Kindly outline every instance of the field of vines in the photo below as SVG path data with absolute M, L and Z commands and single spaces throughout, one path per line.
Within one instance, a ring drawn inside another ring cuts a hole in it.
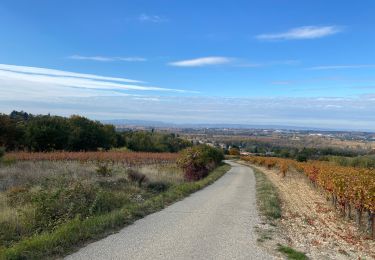
M 333 205 L 337 208 L 349 219 L 355 217 L 358 226 L 362 228 L 364 224 L 368 232 L 375 238 L 375 169 L 371 168 L 360 168 L 339 166 L 333 163 L 327 162 L 317 161 L 299 162 L 289 159 L 270 157 L 244 156 L 242 159 L 256 165 L 267 167 L 269 169 L 278 168 L 283 177 L 289 170 L 293 169 L 306 175 L 313 185 L 322 189 L 332 201 Z M 366 221 L 362 221 L 365 217 Z
M 160 153 L 138 152 L 107 151 L 100 151 L 96 152 L 37 152 L 33 153 L 23 152 L 15 152 L 7 153 L 4 160 L 31 161 L 73 161 L 90 162 L 94 161 L 98 162 L 120 162 L 126 164 L 130 166 L 155 164 L 172 163 L 176 161 L 178 154 L 176 153 Z

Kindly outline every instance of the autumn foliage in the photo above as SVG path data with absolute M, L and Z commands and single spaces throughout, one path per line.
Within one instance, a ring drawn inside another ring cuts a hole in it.
M 198 146 L 194 146 L 186 149 L 181 152 L 177 161 L 178 165 L 184 170 L 184 175 L 186 180 L 191 181 L 196 181 L 201 179 L 207 176 L 209 172 L 219 165 L 224 158 L 223 152 L 221 150 L 205 145 L 200 145 Z
M 236 156 L 240 155 L 240 150 L 238 148 L 234 147 L 230 148 L 228 152 L 230 156 L 231 155 Z
M 168 163 L 175 162 L 177 158 L 178 154 L 174 153 L 160 153 L 138 152 L 107 151 L 102 151 L 98 152 L 37 152 L 33 153 L 23 152 L 15 152 L 7 153 L 5 158 L 11 160 L 32 160 L 37 161 L 41 160 L 56 161 L 71 161 L 76 160 L 84 162 L 89 161 L 99 161 L 121 162 L 131 166 L 134 165 L 139 165 L 159 163 Z
M 337 196 L 338 202 L 343 205 L 346 203 L 350 203 L 363 210 L 369 210 L 375 214 L 375 169 L 369 169 L 349 167 L 339 166 L 332 163 L 319 161 L 298 162 L 293 160 L 280 158 L 268 157 L 242 157 L 243 160 L 269 168 L 277 166 L 284 175 L 290 167 L 305 174 L 311 182 L 321 187 L 330 194 Z

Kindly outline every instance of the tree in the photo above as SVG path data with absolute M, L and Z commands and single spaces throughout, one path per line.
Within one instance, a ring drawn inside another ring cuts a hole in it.
M 71 128 L 71 133 L 69 137 L 68 145 L 69 149 L 74 151 L 87 150 L 96 150 L 100 148 L 108 149 L 115 145 L 116 139 L 116 134 L 115 130 L 113 126 L 105 126 L 97 121 L 93 121 L 81 116 L 75 115 L 69 118 L 69 124 Z
M 177 152 L 188 147 L 192 145 L 191 142 L 178 137 L 176 135 L 167 133 L 150 132 L 144 131 L 131 131 L 123 133 L 124 145 L 128 148 L 134 151 L 160 152 Z
M 23 121 L 18 121 L 6 115 L 2 114 L 0 114 L 0 146 L 4 146 L 6 149 L 11 150 L 18 149 L 24 146 L 25 124 Z
M 31 120 L 27 125 L 26 130 L 26 142 L 30 150 L 35 151 L 45 151 L 62 150 L 67 148 L 67 144 L 69 139 L 70 132 L 71 130 L 66 119 L 62 117 L 54 116 L 37 116 Z

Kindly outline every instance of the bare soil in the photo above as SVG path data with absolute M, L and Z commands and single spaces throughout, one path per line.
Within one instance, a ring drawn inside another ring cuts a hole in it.
M 270 249 L 276 249 L 278 243 L 287 245 L 297 250 L 305 253 L 311 259 L 375 259 L 375 241 L 364 233 L 360 232 L 354 222 L 350 220 L 346 220 L 330 203 L 327 199 L 325 194 L 318 189 L 312 186 L 304 175 L 292 171 L 288 172 L 285 178 L 280 175 L 276 169 L 272 170 L 252 165 L 262 171 L 277 188 L 282 202 L 282 218 L 276 223 L 276 227 L 271 226 L 265 222 L 257 228 L 260 232 L 260 236 L 267 239 L 260 239 L 262 245 Z

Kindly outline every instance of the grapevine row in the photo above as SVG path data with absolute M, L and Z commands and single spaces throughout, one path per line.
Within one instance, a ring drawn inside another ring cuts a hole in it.
M 357 224 L 361 225 L 362 212 L 367 212 L 368 218 L 368 230 L 374 234 L 375 196 L 375 169 L 369 169 L 349 167 L 339 166 L 329 162 L 315 161 L 299 162 L 289 159 L 270 157 L 247 156 L 241 158 L 251 163 L 266 167 L 269 169 L 277 167 L 284 177 L 288 169 L 292 168 L 300 172 L 305 174 L 314 185 L 320 187 L 330 195 L 335 206 L 338 207 L 349 219 L 353 206 L 356 211 L 356 216 Z
M 73 160 L 85 162 L 90 161 L 104 161 L 119 162 L 124 163 L 130 165 L 142 165 L 146 164 L 163 163 L 172 163 L 176 162 L 178 154 L 174 153 L 159 153 L 139 152 L 103 151 L 96 152 L 38 152 L 34 153 L 22 152 L 16 152 L 8 153 L 5 159 L 12 160 L 31 160 L 36 161 L 40 160 L 57 161 L 73 161 Z

